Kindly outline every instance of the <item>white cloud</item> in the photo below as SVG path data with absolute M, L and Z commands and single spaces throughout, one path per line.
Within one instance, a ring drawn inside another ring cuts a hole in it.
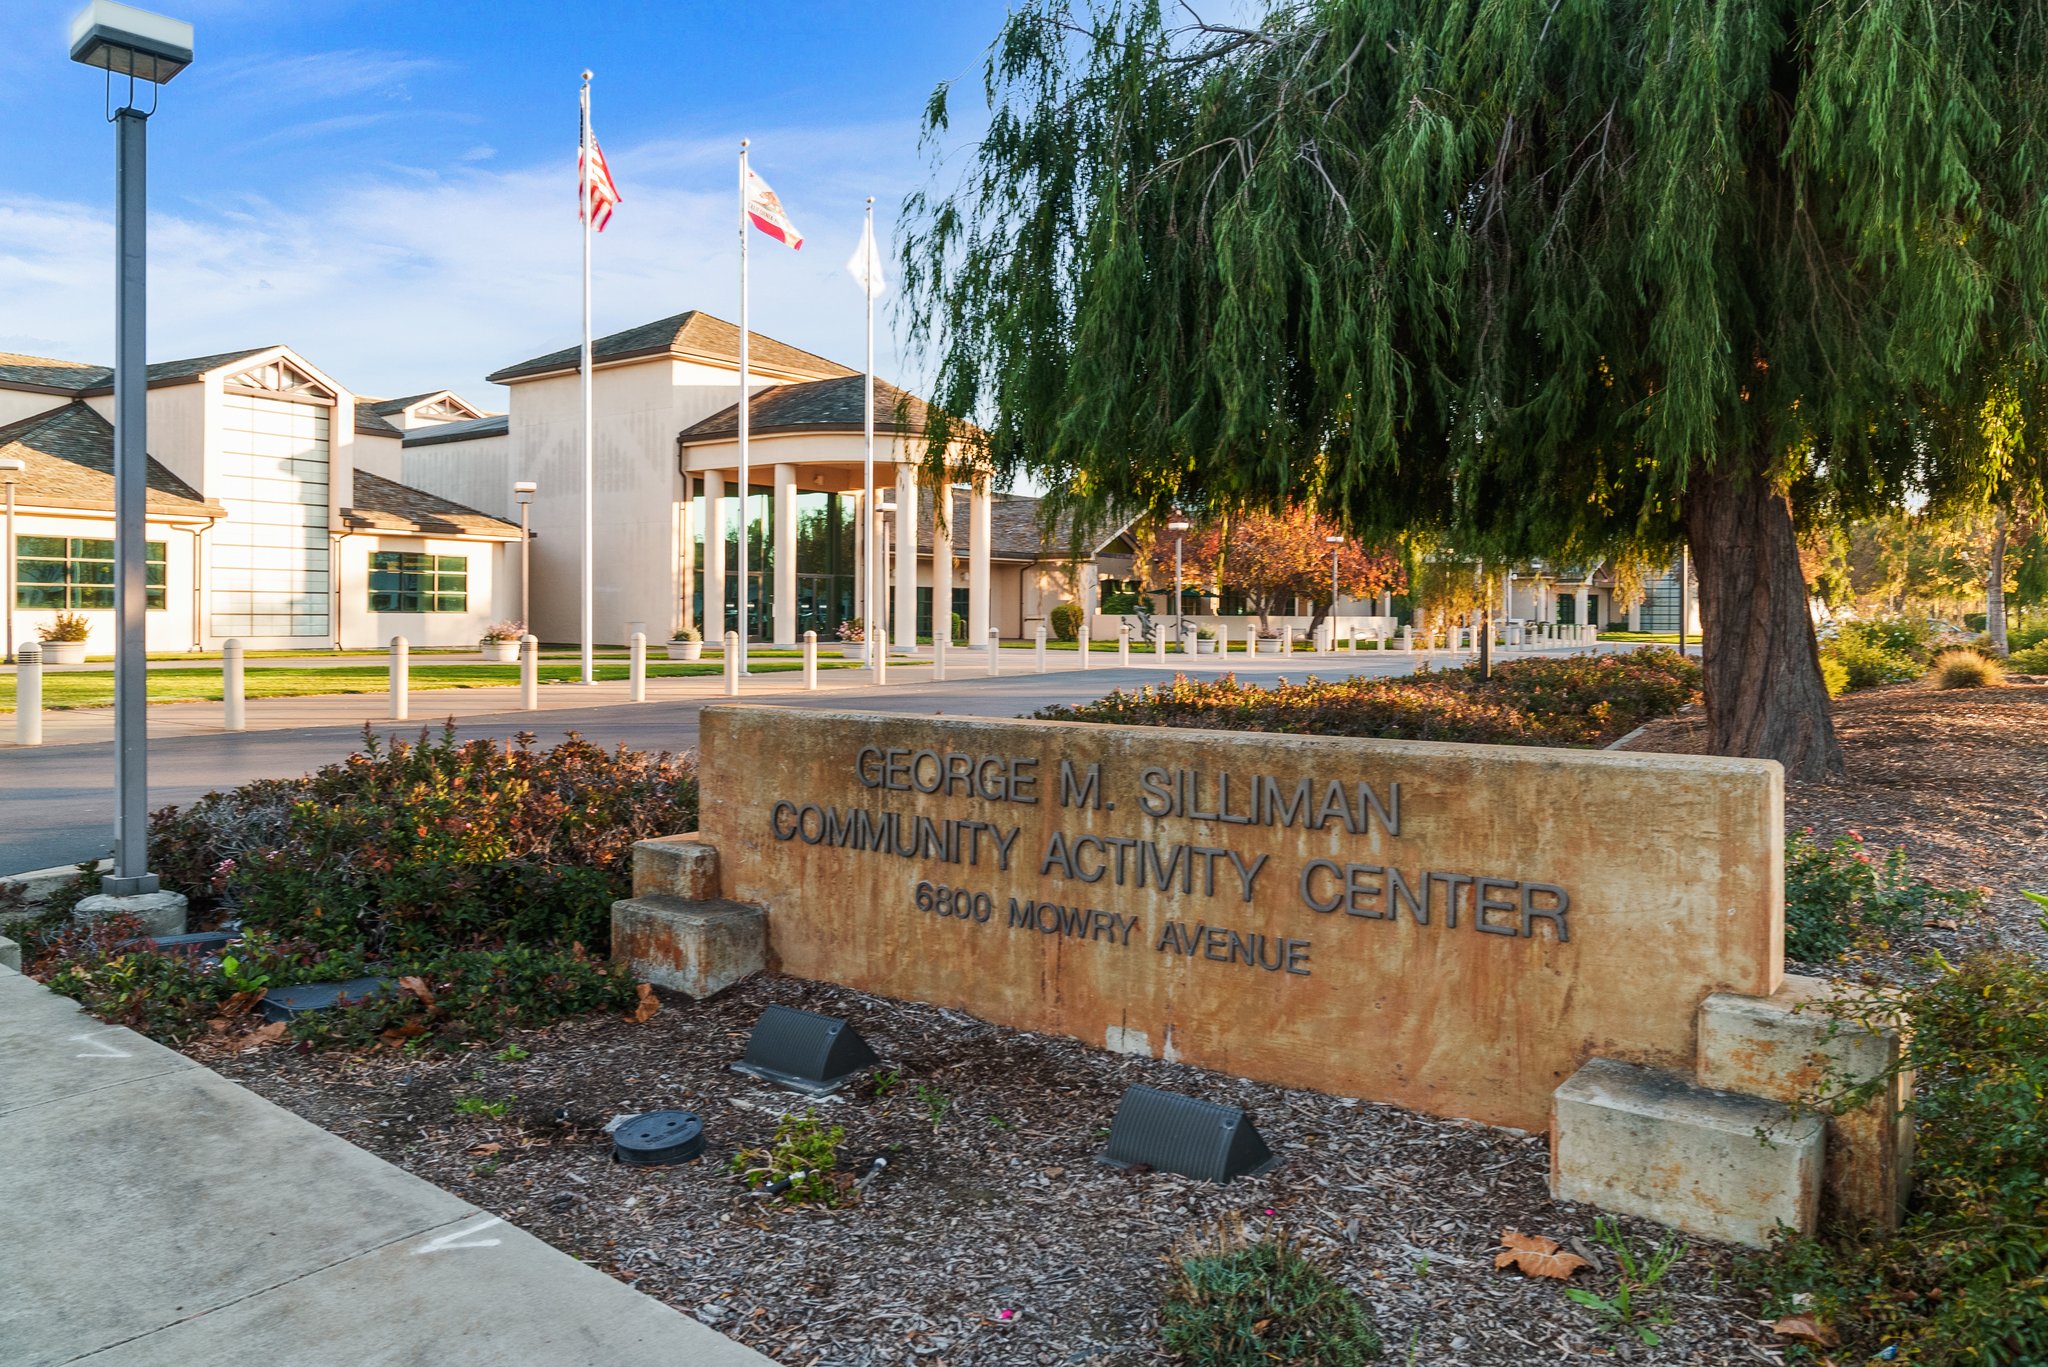
M 282 341 L 363 393 L 402 393 L 450 385 L 489 405 L 501 399 L 480 378 L 495 368 L 577 341 L 580 249 L 572 159 L 567 164 L 513 168 L 474 164 L 429 174 L 406 168 L 297 188 L 290 203 L 254 195 L 219 204 L 179 203 L 160 193 L 151 222 L 150 355 L 160 359 Z M 754 140 L 757 165 L 777 188 L 808 240 L 797 254 L 756 233 L 752 240 L 752 324 L 757 330 L 854 365 L 862 353 L 861 294 L 841 268 L 858 238 L 863 198 L 873 192 L 885 240 L 901 195 L 921 179 L 911 126 L 887 126 L 771 132 Z M 593 253 L 594 326 L 600 335 L 694 306 L 732 319 L 737 299 L 736 138 L 677 140 L 607 149 L 625 200 Z M 104 362 L 112 353 L 112 225 L 103 207 L 0 192 L 0 348 Z M 885 308 L 878 316 L 878 370 L 914 385 L 917 377 L 899 375 Z

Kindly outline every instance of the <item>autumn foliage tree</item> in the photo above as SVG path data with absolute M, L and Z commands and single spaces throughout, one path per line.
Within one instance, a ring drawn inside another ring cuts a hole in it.
M 1327 538 L 1341 534 L 1335 521 L 1298 509 L 1280 513 L 1254 512 L 1209 520 L 1192 528 L 1181 544 L 1183 582 L 1190 587 L 1212 584 L 1243 594 L 1266 631 L 1272 614 L 1289 615 L 1296 599 L 1312 604 L 1311 631 L 1319 626 L 1332 609 L 1332 554 L 1334 550 L 1338 593 L 1357 598 L 1398 589 L 1402 579 L 1399 559 L 1388 552 L 1365 549 L 1348 538 L 1333 546 Z M 1155 537 L 1149 559 L 1149 582 L 1170 591 L 1174 584 L 1176 539 L 1168 532 Z
M 1797 554 L 1799 524 L 2040 490 L 2047 467 L 2048 336 L 2048 13 L 2039 0 L 1547 0 L 1274 0 L 1264 16 L 1222 25 L 1154 0 L 1024 0 L 1003 24 L 984 70 L 985 130 L 967 157 L 948 145 L 949 91 L 935 94 L 926 123 L 940 185 L 905 205 L 904 274 L 910 337 L 935 372 L 931 452 L 959 434 L 947 414 L 973 419 L 985 458 L 1097 513 L 1308 505 L 1370 542 L 1416 532 L 1501 560 L 1582 562 L 1691 547 L 1700 582 L 1709 744 L 1717 753 L 1779 759 L 1797 779 L 1842 772 Z

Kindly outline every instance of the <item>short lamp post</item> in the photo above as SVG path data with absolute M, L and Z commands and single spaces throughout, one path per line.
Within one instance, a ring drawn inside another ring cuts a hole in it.
M 1180 639 L 1179 643 L 1184 652 L 1188 649 L 1183 614 L 1183 580 L 1182 575 L 1184 536 L 1190 528 L 1190 522 L 1177 518 L 1166 523 L 1167 530 L 1174 532 L 1176 537 L 1176 562 L 1174 601 L 1175 633 Z
M 156 893 L 160 880 L 147 869 L 146 473 L 146 121 L 156 106 L 156 88 L 172 79 L 194 60 L 192 25 L 108 0 L 94 0 L 72 20 L 70 54 L 74 61 L 105 70 L 109 104 L 115 76 L 127 77 L 126 103 L 108 116 L 116 127 L 116 221 L 117 299 L 114 388 L 115 613 L 118 625 L 115 676 L 115 843 L 113 871 L 102 882 L 103 893 L 116 897 Z M 150 110 L 137 107 L 137 82 L 152 88 Z
M 1344 539 L 1341 535 L 1331 534 L 1324 539 L 1331 546 L 1332 562 L 1331 582 L 1332 586 L 1332 599 L 1330 611 L 1333 632 L 1336 613 L 1339 584 L 1339 555 Z
M 514 495 L 519 507 L 519 521 L 521 537 L 520 587 L 520 620 L 528 632 L 532 631 L 532 619 L 530 611 L 530 558 L 531 538 L 529 530 L 529 508 L 537 489 L 536 481 L 516 481 L 513 486 Z
M 17 478 L 26 468 L 25 461 L 17 457 L 0 457 L 0 486 L 4 486 L 5 508 L 4 545 L 0 545 L 0 555 L 4 555 L 6 570 L 6 585 L 4 639 L 5 663 L 15 664 L 14 615 L 18 593 L 18 559 L 16 551 L 15 508 Z

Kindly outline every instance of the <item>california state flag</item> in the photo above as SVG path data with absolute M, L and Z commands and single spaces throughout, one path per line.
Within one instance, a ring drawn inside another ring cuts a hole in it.
M 778 196 L 749 166 L 745 174 L 744 209 L 755 227 L 793 249 L 800 249 L 804 239 L 787 215 Z

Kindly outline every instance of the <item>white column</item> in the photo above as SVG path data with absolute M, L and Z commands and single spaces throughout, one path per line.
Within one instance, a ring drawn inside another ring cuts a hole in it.
M 679 522 L 680 537 L 679 560 L 679 609 L 677 625 L 691 627 L 696 625 L 693 600 L 696 587 L 695 506 L 691 494 L 691 479 L 687 474 L 684 478 L 681 511 Z
M 867 603 L 869 585 L 866 570 L 867 519 L 870 515 L 871 498 L 863 491 L 854 491 L 843 496 L 852 511 L 850 520 L 854 531 L 853 561 L 855 582 L 854 615 L 865 622 L 871 618 Z
M 719 472 L 708 472 L 704 477 L 705 520 L 704 531 L 705 553 L 702 635 L 706 642 L 722 641 L 726 626 L 724 607 L 726 596 L 726 522 L 724 506 L 724 479 Z
M 1589 599 L 1588 590 L 1582 586 L 1575 591 L 1575 624 L 1582 628 L 1589 623 Z
M 774 603 L 773 612 L 773 640 L 779 647 L 794 648 L 797 643 L 797 540 L 796 467 L 788 462 L 774 465 L 773 562 Z
M 1641 631 L 1640 618 L 1641 605 L 1639 601 L 1630 603 L 1627 612 L 1627 628 L 1632 634 Z
M 953 536 L 951 490 L 949 485 L 941 483 L 934 492 L 932 579 L 932 630 L 935 643 L 942 639 L 950 644 L 952 589 L 952 562 Z
M 1393 613 L 1392 604 L 1392 596 L 1390 592 L 1383 591 L 1378 595 L 1378 616 L 1391 618 Z
M 917 520 L 919 509 L 915 466 L 900 463 L 896 469 L 895 622 L 891 634 L 902 650 L 913 650 L 916 644 Z
M 973 645 L 982 646 L 988 642 L 992 615 L 992 593 L 990 563 L 992 524 L 992 496 L 987 477 L 981 475 L 972 482 L 969 502 L 970 514 L 968 641 Z

